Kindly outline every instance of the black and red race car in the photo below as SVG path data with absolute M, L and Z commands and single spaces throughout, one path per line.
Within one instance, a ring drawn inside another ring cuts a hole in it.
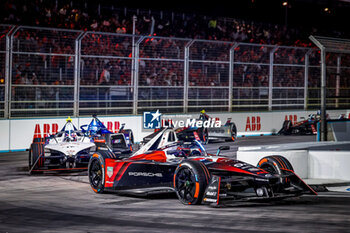
M 317 124 L 320 120 L 320 115 L 318 114 L 310 114 L 307 119 L 297 122 L 293 124 L 291 120 L 285 120 L 283 123 L 282 127 L 278 133 L 278 135 L 287 135 L 296 134 L 307 135 L 312 134 L 316 135 L 317 133 Z
M 291 120 L 285 120 L 283 123 L 282 127 L 278 133 L 278 135 L 289 135 L 293 134 L 306 135 L 316 135 L 317 133 L 317 124 L 321 122 L 321 118 L 320 113 L 318 110 L 317 114 L 309 114 L 308 118 L 293 124 Z M 337 119 L 330 119 L 328 115 L 328 113 L 326 117 L 327 122 L 330 121 L 334 122 L 338 121 L 339 122 L 344 121 L 348 121 L 350 120 L 346 118 L 345 114 L 341 114 Z
M 223 124 L 218 127 L 194 127 L 196 126 L 190 127 L 185 127 L 176 129 L 177 135 L 180 140 L 187 141 L 200 140 L 203 144 L 207 144 L 210 141 L 224 140 L 225 141 L 235 141 L 237 137 L 237 129 L 235 124 L 230 117 L 228 118 L 225 124 Z M 199 118 L 195 120 L 203 122 L 213 120 L 211 121 L 215 121 L 219 118 L 213 118 L 208 115 L 203 109 L 200 113 Z
M 128 191 L 150 193 L 167 191 L 174 192 L 183 204 L 201 204 L 222 205 L 237 201 L 266 201 L 298 196 L 304 194 L 317 194 L 314 190 L 305 183 L 294 173 L 292 165 L 282 156 L 269 156 L 262 158 L 256 167 L 241 161 L 219 155 L 220 151 L 229 147 L 220 147 L 216 155 L 207 154 L 202 144 L 198 141 L 188 143 L 174 142 L 174 144 L 125 158 L 120 158 L 102 141 L 95 141 L 97 150 L 91 157 L 88 168 L 89 182 L 95 193 L 112 192 L 123 192 Z M 157 134 L 149 143 L 154 143 L 155 149 L 167 128 Z

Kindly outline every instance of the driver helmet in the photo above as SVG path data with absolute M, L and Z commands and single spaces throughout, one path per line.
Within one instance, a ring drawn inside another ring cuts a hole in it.
M 308 117 L 310 119 L 314 119 L 315 118 L 315 114 L 309 114 Z

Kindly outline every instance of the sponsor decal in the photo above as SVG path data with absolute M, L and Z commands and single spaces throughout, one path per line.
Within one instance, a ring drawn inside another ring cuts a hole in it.
M 104 124 L 108 130 L 112 132 L 117 133 L 119 132 L 120 126 L 121 125 L 119 121 L 115 121 L 113 122 L 107 121 L 107 122 L 105 125 L 103 121 L 102 124 Z
M 260 171 L 260 169 L 252 167 L 253 168 L 250 168 L 247 170 L 253 172 Z
M 157 129 L 161 128 L 161 112 L 160 114 L 158 109 L 156 112 L 144 112 L 143 115 L 143 128 L 146 129 Z
M 286 121 L 289 120 L 293 123 L 292 124 L 298 123 L 297 122 L 298 118 L 297 115 L 285 115 L 285 119 Z
M 98 150 L 108 151 L 110 149 L 102 147 L 98 147 Z
M 246 126 L 245 129 L 246 133 L 248 131 L 260 131 L 261 129 L 261 117 L 259 116 L 253 116 L 249 117 L 248 115 L 246 122 Z
M 202 199 L 206 202 L 210 202 L 215 203 L 217 202 L 217 199 L 207 198 Z
M 138 176 L 149 177 L 163 177 L 162 173 L 158 173 L 146 172 L 129 172 L 128 174 L 129 176 L 133 176 L 140 177 Z
M 345 189 L 348 191 L 350 191 L 350 188 Z
M 256 178 L 255 179 L 256 181 L 267 182 L 268 182 L 268 179 Z
M 246 164 L 241 163 L 237 163 L 233 165 L 234 167 L 239 168 L 245 165 Z
M 108 166 L 107 169 L 107 175 L 110 179 L 112 177 L 114 168 L 110 166 Z
M 205 202 L 209 202 L 218 203 L 219 195 L 220 179 L 221 178 L 217 176 L 213 176 L 208 187 L 207 188 L 204 199 L 203 199 Z
M 121 139 L 114 139 L 113 141 L 112 139 L 112 144 L 119 143 L 121 142 Z M 128 139 L 127 137 L 126 139 Z
M 251 165 L 246 164 L 240 168 L 243 170 L 246 170 L 252 167 Z
M 38 124 L 35 125 L 34 135 L 33 138 L 39 138 L 48 137 L 50 135 L 56 134 L 58 131 L 58 125 L 57 123 L 47 124 L 46 123 L 42 125 Z M 43 134 L 41 133 L 42 131 L 43 133 Z
M 209 196 L 216 196 L 217 194 L 217 192 L 208 191 L 206 194 Z
M 217 187 L 213 186 L 210 186 L 209 185 L 208 190 L 217 190 Z

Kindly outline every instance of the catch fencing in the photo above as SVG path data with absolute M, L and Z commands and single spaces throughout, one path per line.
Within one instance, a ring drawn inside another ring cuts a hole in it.
M 0 64 L 1 68 L 0 87 L 0 118 L 46 117 L 61 116 L 120 115 L 138 115 L 146 111 L 153 111 L 158 109 L 163 113 L 190 113 L 202 110 L 222 112 L 290 110 L 311 110 L 320 108 L 320 54 L 318 49 L 311 48 L 201 40 L 195 39 L 171 38 L 147 36 L 20 26 L 0 25 Z M 334 109 L 350 109 L 350 66 L 348 56 L 340 53 L 327 56 L 327 86 L 329 95 L 327 107 Z

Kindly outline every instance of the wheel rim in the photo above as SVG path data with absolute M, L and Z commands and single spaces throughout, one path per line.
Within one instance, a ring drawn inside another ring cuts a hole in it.
M 102 181 L 102 169 L 101 165 L 98 160 L 95 159 L 92 161 L 91 168 L 89 171 L 90 182 L 91 184 L 94 188 L 98 188 L 101 185 Z
M 176 187 L 177 193 L 181 199 L 182 200 L 187 203 L 193 202 L 195 199 L 194 194 L 195 196 L 196 188 L 195 174 L 189 169 L 185 168 L 179 171 L 176 177 L 177 177 Z

